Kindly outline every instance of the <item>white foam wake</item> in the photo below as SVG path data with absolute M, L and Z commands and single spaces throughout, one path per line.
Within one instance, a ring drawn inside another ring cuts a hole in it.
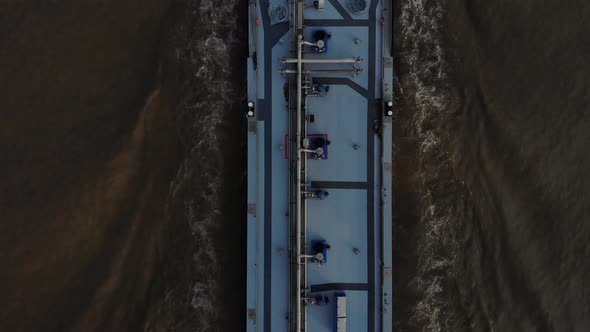
M 230 50 L 235 41 L 234 32 L 237 27 L 236 8 L 237 0 L 193 0 L 186 4 L 185 22 L 179 28 L 180 45 L 175 51 L 177 63 L 181 66 L 181 72 L 186 75 L 184 91 L 185 97 L 181 118 L 185 121 L 189 121 L 189 142 L 186 143 L 190 151 L 175 181 L 179 187 L 190 185 L 191 198 L 185 200 L 185 216 L 191 230 L 195 249 L 193 255 L 194 275 L 191 304 L 199 324 L 195 331 L 214 331 L 219 312 L 218 285 L 216 279 L 219 266 L 213 235 L 217 229 L 219 210 L 219 191 L 221 187 L 224 165 L 219 145 L 220 125 L 230 109 L 234 93 L 231 82 Z
M 440 29 L 442 25 L 445 1 L 421 0 L 405 0 L 402 5 L 400 17 L 403 55 L 402 59 L 409 68 L 409 75 L 402 84 L 404 91 L 413 91 L 412 102 L 415 106 L 414 125 L 421 143 L 418 151 L 421 165 L 421 180 L 423 188 L 422 206 L 426 207 L 422 214 L 418 242 L 418 270 L 410 285 L 420 297 L 413 310 L 412 325 L 422 326 L 425 331 L 450 331 L 452 319 L 449 306 L 449 299 L 444 296 L 445 279 L 452 276 L 456 245 L 449 234 L 449 228 L 454 214 L 450 205 L 433 197 L 440 192 L 440 184 L 449 181 L 447 172 L 443 172 L 450 162 L 448 150 L 443 144 L 436 123 L 441 120 L 449 105 L 449 97 L 447 85 L 445 54 L 441 41 Z

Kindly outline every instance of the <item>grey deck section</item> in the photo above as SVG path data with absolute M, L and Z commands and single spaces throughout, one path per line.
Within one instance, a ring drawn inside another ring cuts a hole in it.
M 391 264 L 391 226 L 391 185 L 381 186 L 382 178 L 392 180 L 386 163 L 391 161 L 391 124 L 385 120 L 381 125 L 382 137 L 374 131 L 375 120 L 381 120 L 382 88 L 382 29 L 378 22 L 383 10 L 380 1 L 368 1 L 371 7 L 361 15 L 349 15 L 344 0 L 327 0 L 325 11 L 306 10 L 305 37 L 309 41 L 313 30 L 320 28 L 332 32 L 328 54 L 306 53 L 305 57 L 343 57 L 362 56 L 364 73 L 355 77 L 346 74 L 313 76 L 331 87 L 327 97 L 308 98 L 308 113 L 315 115 L 315 122 L 308 125 L 309 133 L 328 134 L 331 142 L 328 160 L 309 160 L 307 173 L 313 187 L 326 189 L 331 195 L 325 200 L 308 200 L 307 242 L 316 239 L 327 239 L 332 247 L 328 254 L 328 263 L 322 266 L 308 265 L 308 283 L 312 292 L 332 296 L 334 292 L 345 292 L 348 298 L 348 331 L 391 331 L 391 324 L 382 323 L 383 319 L 391 321 L 391 301 L 384 293 L 391 295 L 391 277 L 383 278 L 383 268 Z M 248 98 L 256 103 L 256 119 L 250 120 L 248 136 L 248 204 L 253 207 L 248 212 L 247 297 L 247 331 L 288 331 L 289 264 L 288 243 L 288 164 L 281 146 L 288 131 L 288 111 L 282 88 L 287 79 L 278 73 L 286 66 L 279 62 L 280 57 L 291 56 L 293 37 L 288 24 L 270 25 L 267 13 L 269 0 L 257 0 L 256 6 L 250 5 L 250 57 L 248 61 Z M 334 308 L 331 304 L 326 306 L 308 306 L 308 331 L 334 331 Z M 353 247 L 361 250 L 359 255 L 353 254 Z M 254 69 L 254 53 L 257 58 L 257 70 Z M 355 37 L 363 41 L 359 44 L 354 43 Z M 260 19 L 260 26 L 256 27 L 256 18 Z M 287 1 L 272 1 L 287 5 Z M 354 150 L 353 143 L 361 147 Z

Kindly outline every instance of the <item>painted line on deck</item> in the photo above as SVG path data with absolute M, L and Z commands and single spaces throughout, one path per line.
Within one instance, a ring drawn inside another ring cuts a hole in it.
M 375 103 L 374 99 L 371 99 L 368 104 L 367 121 L 367 177 L 368 181 L 367 200 L 367 221 L 368 267 L 368 272 L 367 270 L 369 288 L 368 291 L 368 327 L 367 331 L 374 331 L 375 327 L 375 303 L 374 299 L 375 293 L 375 220 L 374 202 L 375 196 L 375 176 L 374 168 L 375 148 L 374 137 Z
M 368 247 L 368 281 L 369 285 L 368 296 L 368 332 L 374 332 L 376 316 L 375 313 L 375 246 L 375 213 L 374 209 L 375 191 L 375 178 L 374 165 L 375 151 L 374 137 L 375 133 L 373 130 L 377 106 L 375 101 L 376 53 L 376 9 L 379 1 L 371 1 L 369 12 L 369 53 L 368 74 L 369 106 L 367 114 L 367 120 L 368 124 L 367 133 L 367 143 L 368 147 L 367 156 L 367 172 L 369 184 L 369 189 L 367 192 L 367 215 L 368 231 L 367 235 Z
M 263 111 L 265 131 L 264 144 L 264 168 L 266 172 L 272 172 L 272 149 L 271 145 L 272 139 L 272 114 L 271 110 L 272 100 L 272 78 L 271 74 L 272 70 L 272 42 L 273 37 L 269 30 L 270 24 L 268 15 L 262 15 L 264 38 L 264 90 L 265 99 L 263 105 Z M 264 305 L 263 330 L 266 332 L 271 332 L 271 314 L 272 264 L 271 249 L 267 247 L 272 243 L 272 225 L 271 221 L 272 209 L 271 203 L 272 195 L 272 176 L 265 177 L 264 192 L 264 243 L 263 247 L 265 251 L 264 256 L 264 297 L 263 301 Z M 267 13 L 269 5 L 269 0 L 260 0 L 261 12 Z
M 311 285 L 310 290 L 312 293 L 338 290 L 361 291 L 366 291 L 369 289 L 369 285 L 366 283 L 327 283 L 325 284 L 321 284 Z
M 282 22 L 280 23 L 269 27 L 272 29 L 268 32 L 270 35 L 270 39 L 269 37 L 270 43 L 270 48 L 272 49 L 284 35 L 288 32 L 290 28 L 289 26 L 289 22 Z M 266 32 L 265 35 L 266 37 Z
M 368 20 L 359 20 L 351 19 L 353 20 L 339 19 L 330 19 L 322 20 L 311 19 L 304 20 L 304 26 L 318 26 L 316 27 L 324 26 L 332 26 L 336 27 L 341 26 L 348 26 L 352 27 L 357 26 L 365 26 L 365 27 L 370 25 Z
M 362 182 L 340 181 L 311 181 L 311 187 L 321 189 L 361 189 L 365 190 L 369 188 L 368 182 Z
M 369 94 L 368 90 L 363 87 L 349 78 L 341 77 L 315 77 L 312 79 L 316 82 L 323 84 L 342 85 L 346 85 L 358 93 L 365 98 L 369 99 Z
M 330 4 L 335 8 L 342 17 L 343 19 L 348 20 L 353 20 L 352 16 L 348 13 L 348 11 L 337 1 L 339 0 L 329 0 Z
M 266 117 L 266 109 L 265 104 L 266 100 L 264 99 L 259 99 L 257 100 L 256 117 L 258 121 L 265 121 Z

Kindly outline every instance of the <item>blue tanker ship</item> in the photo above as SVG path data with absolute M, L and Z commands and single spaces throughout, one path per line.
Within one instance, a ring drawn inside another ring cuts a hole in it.
M 247 61 L 248 99 L 245 112 L 248 119 L 247 304 L 247 331 L 257 332 L 392 331 L 392 158 L 393 70 L 391 34 L 392 2 L 375 0 L 328 0 L 322 1 L 282 0 L 249 0 L 249 57 Z

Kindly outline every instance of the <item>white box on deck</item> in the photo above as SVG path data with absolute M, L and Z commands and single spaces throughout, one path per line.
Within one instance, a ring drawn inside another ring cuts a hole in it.
M 346 314 L 347 308 L 347 297 L 343 294 L 341 295 L 337 295 L 336 298 L 336 331 L 339 332 L 346 332 L 347 322 Z
M 339 332 L 346 332 L 346 324 L 347 318 L 345 317 L 341 318 L 338 318 L 337 320 L 337 324 L 336 331 Z
M 343 317 L 345 318 L 346 317 L 346 313 L 347 305 L 346 307 L 347 301 L 347 300 L 346 296 L 337 296 L 336 299 L 337 317 L 339 318 Z

